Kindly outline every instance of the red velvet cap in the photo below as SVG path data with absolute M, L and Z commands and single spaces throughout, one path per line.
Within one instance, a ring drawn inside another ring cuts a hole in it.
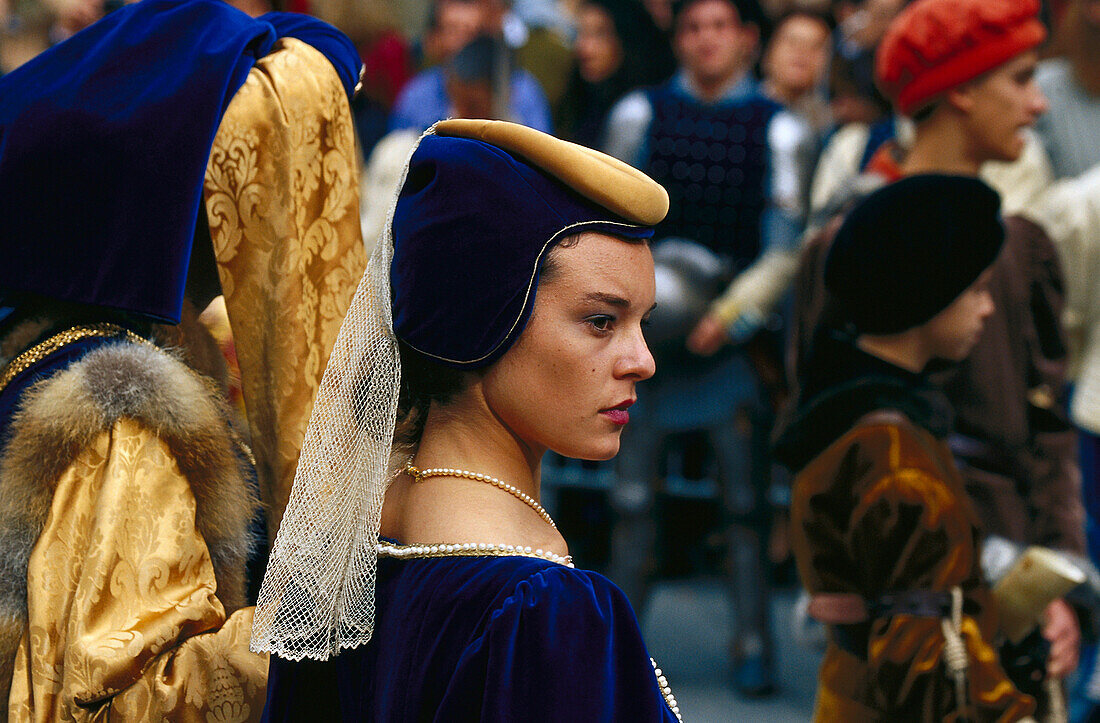
M 878 48 L 876 58 L 876 79 L 883 93 L 892 100 L 901 113 L 909 115 L 945 92 L 985 73 L 1043 42 L 1047 32 L 1037 16 L 1040 8 L 1039 0 L 915 0 L 892 22 Z

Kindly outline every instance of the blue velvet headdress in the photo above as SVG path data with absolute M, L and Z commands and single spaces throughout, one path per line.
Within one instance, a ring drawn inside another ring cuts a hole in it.
M 225 109 L 257 60 L 267 54 L 279 37 L 292 36 L 310 44 L 329 57 L 351 96 L 361 63 L 353 45 L 340 32 L 310 17 L 273 13 L 255 20 L 217 0 L 145 0 L 117 11 L 0 79 L 0 217 L 5 221 L 0 240 L 0 297 L 18 291 L 67 301 L 109 307 L 164 321 L 178 322 L 205 171 L 212 142 Z
M 398 338 L 416 350 L 447 366 L 470 369 L 486 366 L 504 354 L 522 331 L 533 308 L 539 270 L 548 250 L 566 236 L 591 230 L 634 239 L 651 238 L 653 227 L 632 222 L 591 201 L 542 170 L 499 147 L 476 139 L 430 135 L 423 138 L 413 156 L 393 217 L 394 256 L 391 271 L 394 330 Z

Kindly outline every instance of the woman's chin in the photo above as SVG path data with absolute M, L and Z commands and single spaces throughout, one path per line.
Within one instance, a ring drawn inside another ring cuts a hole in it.
M 619 436 L 615 435 L 613 439 L 607 440 L 606 443 L 598 444 L 591 443 L 573 448 L 564 449 L 553 449 L 557 454 L 569 458 L 590 461 L 604 461 L 609 460 L 616 456 L 620 447 Z

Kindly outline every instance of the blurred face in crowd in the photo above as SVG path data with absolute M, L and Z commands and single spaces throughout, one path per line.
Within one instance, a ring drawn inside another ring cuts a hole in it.
M 491 84 L 487 82 L 463 80 L 452 73 L 448 72 L 446 76 L 446 90 L 451 106 L 449 113 L 452 117 L 474 119 L 494 119 L 494 99 Z
M 920 332 L 932 357 L 952 361 L 962 361 L 968 356 L 981 337 L 986 319 L 996 310 L 989 288 L 992 271 L 987 269 L 985 273 L 945 309 L 921 327 Z
M 623 428 L 629 421 L 628 407 L 636 400 L 636 384 L 652 376 L 656 366 L 643 336 L 642 326 L 655 304 L 654 263 L 648 244 L 627 242 L 602 233 L 582 233 L 574 245 L 555 247 L 551 256 L 553 271 L 540 278 L 531 318 L 514 346 L 489 368 L 481 382 L 484 398 L 496 418 L 538 455 L 548 448 L 568 457 L 595 460 L 609 459 L 617 453 Z
M 579 10 L 577 18 L 577 35 L 574 48 L 579 71 L 582 78 L 589 83 L 597 83 L 607 79 L 617 71 L 623 62 L 623 50 L 612 19 L 609 13 L 597 5 L 585 4 Z
M 437 25 L 430 33 L 426 43 L 430 48 L 429 53 L 436 62 L 443 62 L 448 60 L 475 38 L 482 30 L 484 19 L 483 10 L 479 3 L 460 0 L 440 0 L 437 6 Z
M 702 86 L 717 86 L 733 80 L 746 66 L 756 43 L 757 35 L 756 27 L 742 24 L 736 7 L 727 0 L 697 0 L 682 11 L 676 22 L 674 37 L 674 48 L 680 63 L 695 82 Z
M 496 34 L 500 32 L 502 28 L 504 19 L 509 11 L 511 4 L 509 0 L 477 0 L 482 8 L 483 20 L 482 32 L 490 34 Z
M 823 79 L 828 67 L 830 52 L 830 29 L 823 20 L 807 15 L 792 15 L 776 31 L 769 44 L 763 62 L 765 77 L 786 97 L 795 99 L 813 90 Z
M 859 7 L 844 18 L 841 25 L 841 31 L 847 41 L 865 49 L 874 48 L 882 38 L 893 19 L 901 12 L 908 0 L 865 0 Z
M 66 32 L 71 34 L 76 33 L 100 19 L 105 13 L 104 0 L 60 0 L 52 4 L 55 8 L 58 25 Z
M 964 114 L 964 122 L 971 140 L 975 157 L 980 160 L 1014 161 L 1022 154 L 1025 144 L 1024 129 L 1030 127 L 1047 108 L 1048 104 L 1035 79 L 1035 71 L 1038 58 L 1037 52 L 1030 51 L 1018 56 L 981 77 L 949 93 L 949 97 Z

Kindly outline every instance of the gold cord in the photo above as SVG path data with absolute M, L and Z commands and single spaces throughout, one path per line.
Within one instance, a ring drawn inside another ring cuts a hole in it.
M 48 338 L 25 351 L 6 364 L 0 371 L 0 393 L 4 390 L 14 379 L 37 363 L 68 345 L 87 338 L 123 338 L 131 342 L 140 343 L 156 347 L 153 343 L 125 328 L 111 323 L 96 324 L 75 326 Z

